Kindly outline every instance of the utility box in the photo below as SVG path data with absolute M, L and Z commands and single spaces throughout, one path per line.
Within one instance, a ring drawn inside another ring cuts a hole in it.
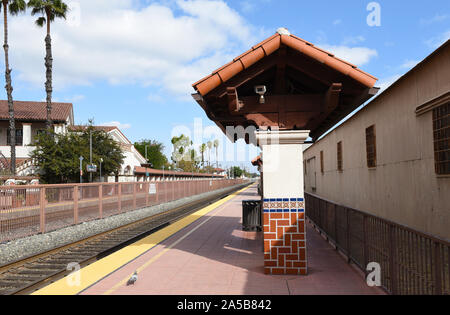
M 243 216 L 243 231 L 262 231 L 262 222 L 261 205 L 261 201 L 257 200 L 242 200 Z

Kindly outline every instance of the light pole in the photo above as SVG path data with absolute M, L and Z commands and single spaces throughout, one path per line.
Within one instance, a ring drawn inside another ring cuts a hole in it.
M 103 158 L 100 158 L 100 171 L 99 169 L 100 175 L 100 182 L 103 182 L 102 177 L 102 166 Z
M 90 165 L 92 165 L 92 129 L 90 132 Z M 93 174 L 91 170 L 90 175 L 90 181 L 92 184 L 92 180 Z
M 80 158 L 80 183 L 84 182 L 83 181 L 82 176 L 83 175 L 82 168 L 82 162 L 84 158 L 81 156 L 80 156 L 79 160 Z

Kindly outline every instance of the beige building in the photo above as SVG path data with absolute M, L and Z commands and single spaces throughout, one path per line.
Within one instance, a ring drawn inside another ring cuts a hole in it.
M 348 120 L 304 151 L 305 179 L 305 192 L 333 202 L 378 216 L 446 240 L 450 240 L 450 41 L 448 41 Z
M 16 160 L 17 174 L 26 176 L 33 174 L 35 170 L 29 159 L 31 152 L 35 149 L 34 144 L 34 140 L 37 134 L 46 128 L 46 120 L 47 116 L 46 103 L 42 102 L 14 101 L 15 122 L 16 130 Z M 8 102 L 5 100 L 0 100 L 0 168 L 4 168 L 9 169 L 11 150 L 9 140 L 9 121 Z M 60 133 L 64 133 L 74 122 L 73 105 L 70 103 L 52 103 L 52 118 L 55 132 Z

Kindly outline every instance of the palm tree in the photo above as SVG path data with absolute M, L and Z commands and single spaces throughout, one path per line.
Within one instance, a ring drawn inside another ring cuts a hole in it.
M 206 152 L 206 148 L 207 148 L 206 144 L 203 143 L 199 148 L 199 152 L 201 153 L 202 161 L 202 166 L 204 169 L 204 153 Z
M 218 148 L 220 143 L 218 139 L 214 140 L 213 146 L 214 146 L 216 153 L 216 168 L 218 168 Z
M 11 15 L 15 15 L 26 10 L 26 5 L 25 0 L 2 0 L 3 6 L 0 7 L 0 11 L 3 7 L 4 21 L 4 41 L 5 63 L 5 78 L 6 84 L 5 88 L 7 93 L 9 114 L 9 132 L 10 130 L 11 161 L 10 165 L 11 173 L 15 175 L 16 171 L 16 152 L 15 148 L 16 144 L 16 134 L 14 113 L 13 98 L 12 93 L 13 89 L 11 79 L 11 71 L 12 71 L 9 67 L 9 56 L 8 33 L 8 10 Z
M 46 124 L 47 130 L 50 130 L 53 124 L 51 119 L 52 103 L 52 70 L 53 64 L 50 29 L 51 23 L 57 18 L 62 18 L 66 19 L 66 15 L 68 11 L 68 6 L 62 0 L 30 0 L 27 4 L 32 10 L 31 15 L 41 15 L 36 21 L 36 25 L 42 27 L 47 26 L 47 34 L 45 39 L 46 49 L 46 56 L 45 60 L 46 72 L 46 82 L 45 84 L 47 96 L 47 120 Z
M 208 166 L 211 166 L 211 155 L 210 157 L 212 146 L 213 148 L 213 143 L 210 141 L 207 142 L 208 152 Z

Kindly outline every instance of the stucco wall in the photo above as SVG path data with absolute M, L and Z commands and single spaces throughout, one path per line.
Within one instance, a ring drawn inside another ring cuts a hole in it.
M 435 174 L 434 163 L 432 112 L 430 111 L 418 116 L 415 112 L 417 107 L 450 91 L 450 45 L 446 45 L 443 49 L 418 66 L 349 120 L 313 145 L 304 152 L 305 162 L 315 157 L 316 191 L 311 188 L 313 171 L 309 169 L 305 183 L 306 191 L 343 205 L 367 212 L 442 238 L 450 239 L 450 176 L 440 177 Z M 365 129 L 374 123 L 376 127 L 377 166 L 374 170 L 367 167 Z M 337 144 L 341 140 L 343 145 L 343 172 L 337 172 Z M 320 170 L 320 151 L 324 151 L 324 174 Z

